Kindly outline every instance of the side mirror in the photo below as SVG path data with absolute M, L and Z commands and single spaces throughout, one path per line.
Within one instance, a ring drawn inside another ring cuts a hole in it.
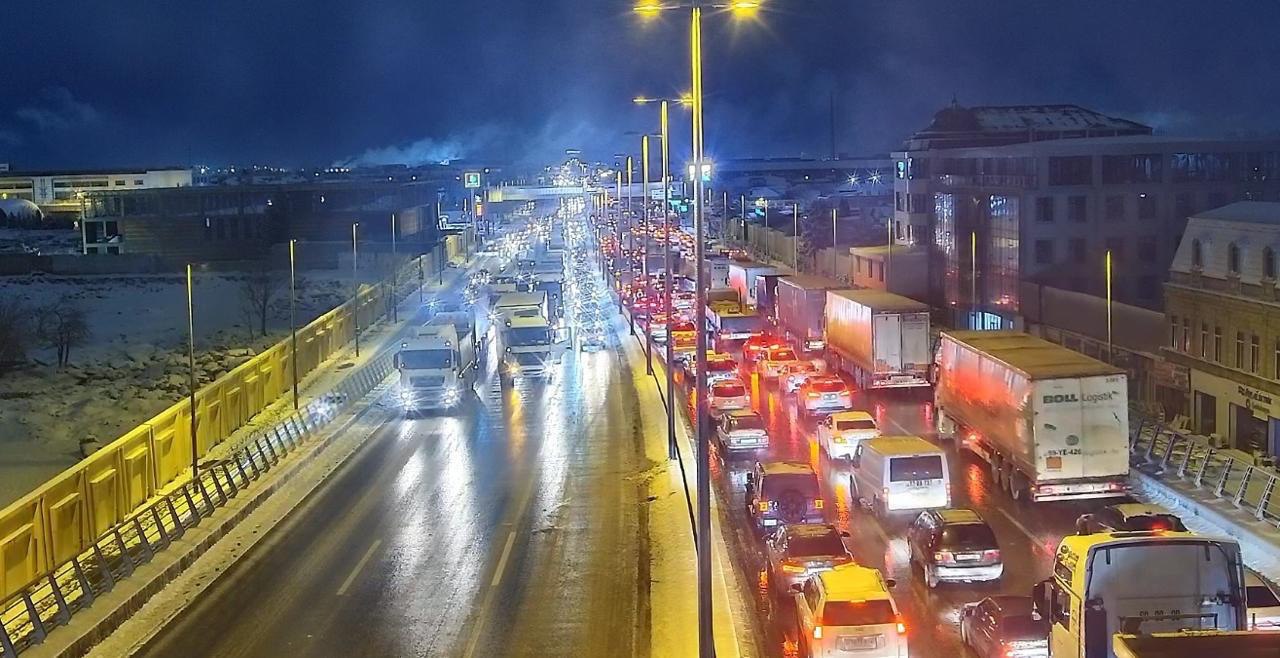
M 860 468 L 861 459 L 860 455 L 856 455 L 851 458 L 851 465 L 855 470 Z
M 1047 614 L 1049 610 L 1049 580 L 1044 580 L 1034 585 L 1032 592 L 1032 606 L 1031 613 L 1033 620 L 1040 621 L 1047 619 Z
M 965 617 L 972 617 L 976 608 L 972 606 L 968 606 L 963 609 L 962 614 Z
M 886 587 L 891 589 L 896 587 L 897 582 L 896 579 L 888 578 L 885 582 Z
M 846 531 L 841 531 L 839 535 L 843 538 L 847 538 L 851 537 L 850 533 Z
M 790 590 L 795 593 L 802 593 L 802 585 L 797 583 L 790 586 Z
M 393 366 L 398 369 L 401 368 L 401 359 L 399 354 L 393 355 Z
M 749 482 L 745 485 L 745 497 L 750 501 L 754 496 L 755 487 L 753 483 Z
M 745 477 L 746 477 L 746 481 L 749 485 L 754 483 L 755 479 L 754 477 L 754 473 L 747 473 Z

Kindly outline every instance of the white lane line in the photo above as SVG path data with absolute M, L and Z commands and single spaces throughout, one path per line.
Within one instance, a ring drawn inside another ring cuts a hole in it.
M 380 545 L 382 540 L 378 539 L 372 543 L 337 591 L 337 596 L 343 596 L 361 571 L 366 565 Z
M 503 576 L 508 559 L 512 550 L 515 538 L 515 531 L 509 531 L 508 537 L 491 581 L 490 587 L 496 587 Z
M 1002 515 L 1031 541 L 1031 546 L 1035 549 L 1039 549 L 1037 539 L 1031 531 L 1015 518 L 1003 509 L 998 507 L 995 510 Z
M 912 435 L 913 433 L 909 431 L 895 419 L 887 414 L 886 415 L 889 424 L 893 426 L 900 434 L 905 435 Z

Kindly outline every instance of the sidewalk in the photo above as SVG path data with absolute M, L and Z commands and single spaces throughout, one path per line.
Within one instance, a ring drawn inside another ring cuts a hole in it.
M 614 328 L 632 375 L 641 410 L 646 457 L 656 464 L 649 474 L 649 516 L 651 629 L 650 656 L 696 656 L 698 639 L 696 558 L 685 485 L 691 493 L 696 491 L 694 446 L 691 428 L 678 395 L 676 400 L 677 420 L 676 431 L 685 473 L 683 487 L 680 463 L 668 459 L 664 401 L 665 373 L 661 359 L 654 358 L 654 376 L 646 375 L 643 349 L 631 334 L 624 314 Z M 750 593 L 745 590 L 728 550 L 728 515 L 713 486 L 712 513 L 713 622 L 717 656 L 762 656 L 766 654 L 758 645 L 752 624 L 755 618 Z

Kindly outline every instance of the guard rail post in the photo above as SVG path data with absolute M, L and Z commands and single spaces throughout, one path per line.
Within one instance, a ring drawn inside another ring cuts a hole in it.
M 1267 474 L 1268 478 L 1258 505 L 1255 511 L 1255 518 L 1260 521 L 1264 519 L 1267 508 L 1275 486 L 1276 478 L 1276 474 Z
M 1198 489 L 1203 486 L 1203 481 L 1208 465 L 1212 459 L 1215 451 L 1211 448 L 1206 450 L 1199 467 L 1196 472 L 1193 482 L 1195 487 Z
M 1177 470 L 1178 479 L 1185 479 L 1187 475 L 1187 470 L 1195 448 L 1194 442 L 1188 442 L 1186 450 L 1182 457 Z
M 1252 474 L 1255 469 L 1250 465 L 1246 464 L 1244 474 L 1235 493 L 1233 503 L 1238 508 L 1242 506 L 1245 500 L 1245 496 Z
M 1228 478 L 1235 460 L 1234 457 L 1229 456 L 1226 462 L 1223 466 L 1214 490 L 1214 496 L 1220 498 L 1223 496 L 1226 484 Z

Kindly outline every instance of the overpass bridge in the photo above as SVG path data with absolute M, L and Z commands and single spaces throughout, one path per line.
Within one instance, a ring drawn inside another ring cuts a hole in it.
M 484 197 L 487 203 L 497 203 L 517 201 L 532 201 L 565 198 L 595 194 L 601 191 L 616 195 L 618 189 L 616 185 L 594 186 L 569 186 L 499 185 L 485 188 Z M 630 185 L 621 185 L 621 195 L 640 197 L 645 193 L 646 184 L 637 182 Z M 648 183 L 648 190 L 652 198 L 660 197 L 662 190 L 661 181 Z

